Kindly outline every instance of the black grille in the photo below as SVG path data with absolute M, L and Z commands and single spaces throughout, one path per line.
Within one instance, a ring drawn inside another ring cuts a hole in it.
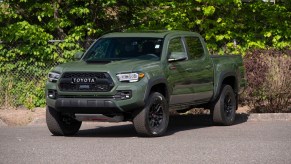
M 111 90 L 114 86 L 114 85 L 113 81 L 108 73 L 100 72 L 67 72 L 63 74 L 60 80 L 59 87 L 61 91 L 79 91 L 81 92 L 86 91 L 103 92 L 107 92 Z M 94 83 L 90 82 L 75 83 L 73 79 L 75 78 L 89 78 L 94 79 Z

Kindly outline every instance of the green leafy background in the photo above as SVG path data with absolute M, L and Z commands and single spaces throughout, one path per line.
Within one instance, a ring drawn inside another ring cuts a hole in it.
M 23 105 L 29 108 L 45 105 L 43 88 L 45 84 L 47 73 L 54 65 L 69 61 L 77 51 L 84 50 L 97 38 L 103 34 L 113 31 L 142 30 L 154 30 L 158 29 L 194 31 L 200 33 L 205 39 L 212 54 L 240 54 L 245 55 L 250 49 L 274 49 L 279 50 L 290 49 L 291 37 L 291 0 L 278 0 L 274 3 L 267 3 L 260 0 L 251 0 L 247 3 L 237 0 L 186 0 L 182 1 L 148 0 L 143 1 L 131 0 L 11 0 L 2 0 L 0 4 L 0 93 L 0 106 L 16 106 Z

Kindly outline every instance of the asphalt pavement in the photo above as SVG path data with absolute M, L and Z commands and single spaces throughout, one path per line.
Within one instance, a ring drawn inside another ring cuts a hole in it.
M 15 127 L 10 127 L 6 126 L 0 127 L 0 164 L 35 163 L 168 163 L 213 163 L 217 164 L 234 163 L 250 163 L 291 164 L 291 121 L 248 121 L 239 119 L 234 126 L 212 126 L 207 116 L 173 116 L 171 119 L 168 131 L 165 137 L 151 138 L 141 138 L 137 136 L 131 123 L 87 123 L 82 125 L 81 129 L 77 135 L 70 137 L 59 137 L 51 135 L 46 126 L 42 125 L 35 126 Z

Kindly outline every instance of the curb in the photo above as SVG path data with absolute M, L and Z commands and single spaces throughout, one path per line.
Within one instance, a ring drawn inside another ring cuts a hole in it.
M 248 121 L 291 121 L 291 113 L 269 113 L 261 114 L 253 113 L 255 114 L 250 114 L 248 117 Z
M 236 118 L 238 122 L 239 121 L 247 122 L 250 121 L 271 121 L 291 121 L 291 113 L 266 113 L 260 114 L 254 113 L 250 114 L 240 113 L 242 114 L 237 114 Z M 35 119 L 27 125 L 25 126 L 46 126 L 46 122 L 45 118 L 37 118 Z M 90 125 L 95 123 L 97 122 L 83 122 L 84 125 Z M 5 123 L 4 124 L 7 126 Z M 1 118 L 0 120 L 1 122 Z
M 33 120 L 33 121 L 26 125 L 27 126 L 39 126 L 46 125 L 46 119 L 44 118 L 37 118 Z
M 9 126 L 7 124 L 0 119 L 0 127 L 4 127 Z
M 263 114 L 254 113 L 250 114 L 240 113 L 241 114 L 237 114 L 236 119 L 239 121 L 260 121 L 291 121 L 291 113 L 261 113 Z M 46 121 L 45 118 L 37 118 L 33 120 L 33 121 L 26 125 L 24 126 L 41 126 L 46 125 Z M 0 127 L 6 127 L 8 126 L 5 122 L 0 119 Z M 86 124 L 90 124 L 90 122 L 86 122 Z

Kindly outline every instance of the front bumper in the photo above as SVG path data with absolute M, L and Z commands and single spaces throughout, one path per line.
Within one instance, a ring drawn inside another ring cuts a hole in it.
M 114 115 L 119 114 L 125 112 L 130 112 L 136 109 L 140 109 L 144 107 L 144 102 L 142 101 L 130 103 L 124 103 L 126 102 L 118 103 L 120 102 L 113 99 L 109 99 L 89 98 L 59 98 L 54 100 L 54 99 L 47 98 L 47 105 L 62 113 L 72 113 L 93 114 L 110 114 Z M 122 101 L 128 101 L 126 100 L 119 100 Z
M 94 99 L 87 99 L 81 98 L 83 99 L 71 98 L 58 98 L 55 102 L 55 109 L 60 112 L 69 113 L 75 113 L 94 114 L 116 114 L 121 112 L 122 111 L 114 102 L 110 100 Z
M 119 83 L 109 92 L 63 92 L 58 89 L 57 83 L 53 83 L 49 82 L 46 85 L 46 104 L 50 107 L 60 112 L 67 113 L 93 114 L 110 114 L 115 115 L 126 112 L 126 113 L 130 113 L 135 110 L 143 108 L 145 104 L 145 95 L 147 87 L 147 82 L 145 78 L 137 83 Z M 119 91 L 131 91 L 131 98 L 122 100 L 114 97 Z M 48 97 L 48 90 L 55 90 L 57 93 L 55 98 Z

